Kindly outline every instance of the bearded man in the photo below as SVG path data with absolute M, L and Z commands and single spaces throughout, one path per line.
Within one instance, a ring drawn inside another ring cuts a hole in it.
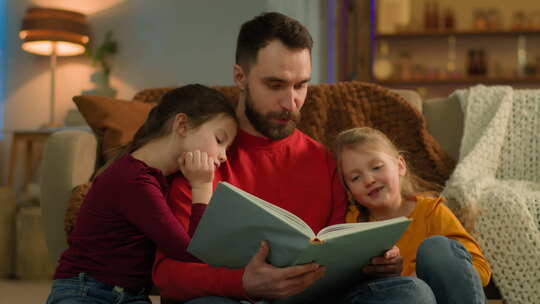
M 343 222 L 347 204 L 345 192 L 335 175 L 335 162 L 331 154 L 324 146 L 297 129 L 296 125 L 300 118 L 300 111 L 306 99 L 307 89 L 311 76 L 311 50 L 313 42 L 308 30 L 296 20 L 278 13 L 265 13 L 243 24 L 238 37 L 236 55 L 236 63 L 233 68 L 234 81 L 241 91 L 236 110 L 239 121 L 238 136 L 227 153 L 228 161 L 222 164 L 215 173 L 214 187 L 219 181 L 225 181 L 293 213 L 303 219 L 316 233 L 326 226 Z M 313 263 L 281 268 L 274 267 L 265 261 L 269 250 L 265 242 L 244 269 L 235 269 L 210 266 L 206 264 L 186 261 L 175 261 L 158 251 L 154 267 L 153 278 L 160 291 L 161 295 L 169 299 L 191 304 L 202 303 L 237 303 L 246 301 L 286 298 L 302 291 L 324 275 L 324 267 Z M 353 288 L 337 295 L 334 290 L 324 301 L 330 303 L 435 303 L 432 292 L 423 281 L 410 277 L 399 277 L 402 266 L 399 250 L 395 246 L 383 257 L 375 257 L 367 268 L 359 271 L 358 281 L 350 284 Z M 192 209 L 191 192 L 189 185 L 183 177 L 177 177 L 171 186 L 169 202 L 178 219 L 187 229 Z

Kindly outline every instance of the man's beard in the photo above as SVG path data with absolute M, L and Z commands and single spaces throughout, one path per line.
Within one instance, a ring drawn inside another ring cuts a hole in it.
M 245 110 L 245 115 L 255 129 L 264 136 L 271 139 L 276 140 L 285 138 L 292 134 L 296 127 L 296 124 L 300 121 L 301 115 L 299 111 L 292 112 L 287 110 L 270 112 L 266 114 L 262 114 L 256 111 L 248 86 L 246 89 Z M 285 124 L 280 124 L 273 121 L 274 119 L 285 120 L 289 121 Z

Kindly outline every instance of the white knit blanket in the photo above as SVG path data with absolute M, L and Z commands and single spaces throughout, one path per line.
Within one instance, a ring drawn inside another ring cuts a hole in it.
M 453 210 L 478 210 L 474 233 L 492 267 L 493 279 L 507 303 L 540 303 L 540 130 L 540 90 L 514 90 L 510 87 L 497 86 L 493 87 L 476 86 L 469 89 L 456 91 L 452 94 L 459 99 L 464 115 L 464 132 L 461 145 L 459 161 L 443 192 Z

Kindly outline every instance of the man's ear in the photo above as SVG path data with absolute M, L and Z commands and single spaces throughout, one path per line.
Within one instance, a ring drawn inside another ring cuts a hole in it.
M 175 115 L 175 117 L 173 125 L 173 131 L 181 136 L 185 136 L 187 135 L 188 127 L 188 116 L 184 113 L 179 113 Z
M 398 158 L 398 171 L 400 176 L 405 176 L 407 172 L 407 167 L 405 159 L 400 155 Z
M 245 88 L 247 81 L 247 75 L 244 70 L 240 65 L 236 64 L 233 67 L 233 78 L 235 83 L 242 91 L 246 89 Z

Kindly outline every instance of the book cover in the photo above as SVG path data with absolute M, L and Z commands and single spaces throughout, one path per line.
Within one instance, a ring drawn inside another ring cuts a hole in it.
M 266 240 L 270 247 L 268 262 L 274 266 L 281 267 L 308 263 L 313 261 L 327 267 L 325 276 L 301 293 L 287 299 L 273 301 L 277 303 L 304 303 L 320 295 L 357 281 L 361 278 L 361 268 L 369 263 L 371 258 L 382 254 L 396 243 L 411 221 L 404 217 L 384 221 L 333 225 L 325 228 L 316 235 L 303 220 L 291 213 L 225 182 L 220 182 L 203 216 L 188 248 L 189 252 L 211 266 L 238 268 L 244 267 L 259 248 L 261 241 Z

